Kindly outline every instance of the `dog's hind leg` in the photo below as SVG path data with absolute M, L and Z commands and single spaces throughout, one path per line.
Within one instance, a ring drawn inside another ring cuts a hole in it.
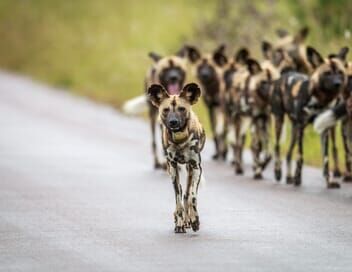
M 291 130 L 291 136 L 290 143 L 286 158 L 287 169 L 286 178 L 286 182 L 287 184 L 291 184 L 293 183 L 292 170 L 292 156 L 294 148 L 296 144 L 297 136 L 296 130 L 296 126 L 292 125 Z
M 282 130 L 283 129 L 284 117 L 282 116 L 275 116 L 275 122 L 274 120 L 275 128 L 275 137 L 274 156 L 274 172 L 276 181 L 280 181 L 281 179 L 282 173 L 281 162 L 280 145 Z
M 254 173 L 254 179 L 262 179 L 262 169 L 260 165 L 260 156 L 262 149 L 262 142 L 261 137 L 262 137 L 259 125 L 260 121 L 261 120 L 255 120 L 255 121 L 252 132 L 251 143 L 251 148 L 253 159 L 253 163 L 254 163 L 253 167 Z
M 338 151 L 336 143 L 336 128 L 335 126 L 330 129 L 330 134 L 332 145 L 332 151 L 334 163 L 333 176 L 336 177 L 341 177 L 341 172 L 339 168 L 339 164 Z
M 327 188 L 340 188 L 340 187 L 339 183 L 332 181 L 330 176 L 329 169 L 329 141 L 328 136 L 329 131 L 326 131 L 321 134 L 321 142 L 323 154 L 323 175 L 325 178 L 327 184 Z
M 153 105 L 149 105 L 149 112 L 151 129 L 152 139 L 152 149 L 154 161 L 154 168 L 157 169 L 163 168 L 163 166 L 160 162 L 158 158 L 157 146 L 156 141 L 156 134 L 157 116 L 157 111 L 154 107 Z
M 301 185 L 301 176 L 304 159 L 303 158 L 303 144 L 304 128 L 300 126 L 298 126 L 296 131 L 298 140 L 298 158 L 297 158 L 295 174 L 294 179 L 294 185 L 297 186 Z
M 176 206 L 176 208 L 174 214 L 175 226 L 175 230 L 174 228 L 175 233 L 185 233 L 185 213 L 184 208 L 182 204 L 182 187 L 179 178 L 179 172 L 177 163 L 169 161 L 168 162 L 168 167 L 170 175 L 171 176 L 175 194 Z
M 351 144 L 350 140 L 348 136 L 348 132 L 349 126 L 348 120 L 344 120 L 342 123 L 341 127 L 341 131 L 342 135 L 344 149 L 345 161 L 345 166 L 346 168 L 343 179 L 344 182 L 352 182 L 352 155 Z
M 236 116 L 235 123 L 235 134 L 234 153 L 234 161 L 235 173 L 239 175 L 243 174 L 242 157 L 242 151 L 244 143 L 245 138 L 245 134 L 243 135 L 241 135 L 241 131 L 242 119 L 240 116 Z
M 211 131 L 213 136 L 215 147 L 215 152 L 212 158 L 216 160 L 217 159 L 218 159 L 220 154 L 219 153 L 219 138 L 217 137 L 216 130 L 216 119 L 214 106 L 208 106 L 208 111 L 210 123 Z
M 262 171 L 265 169 L 270 162 L 272 157 L 269 148 L 269 139 L 270 135 L 269 134 L 270 120 L 270 116 L 266 116 L 262 119 L 261 124 L 261 137 L 262 149 L 263 155 L 260 164 L 261 169 L 262 167 Z

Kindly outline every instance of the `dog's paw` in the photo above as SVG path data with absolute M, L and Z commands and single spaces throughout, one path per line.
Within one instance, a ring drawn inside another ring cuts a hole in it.
M 263 179 L 262 173 L 255 173 L 253 177 L 255 180 L 259 180 Z
M 243 169 L 240 167 L 236 167 L 235 170 L 236 175 L 243 175 L 244 173 Z
M 175 226 L 174 232 L 177 233 L 186 233 L 185 226 Z
M 352 175 L 350 174 L 345 174 L 343 177 L 343 182 L 350 183 L 348 182 L 352 182 Z
M 154 167 L 156 169 L 166 170 L 167 168 L 167 163 L 165 162 L 166 163 L 155 162 Z
M 301 176 L 295 176 L 294 179 L 294 185 L 296 186 L 300 186 L 302 181 L 301 180 Z
M 280 181 L 282 176 L 282 172 L 281 168 L 276 169 L 274 170 L 275 180 L 279 182 Z
M 195 232 L 199 230 L 200 224 L 199 218 L 200 217 L 196 216 L 194 221 L 191 221 L 191 226 L 193 231 Z
M 289 176 L 287 176 L 286 179 L 286 184 L 293 184 L 294 182 L 294 181 L 293 177 Z
M 327 188 L 330 189 L 339 189 L 341 187 L 339 183 L 334 181 L 330 181 L 329 183 L 328 181 Z

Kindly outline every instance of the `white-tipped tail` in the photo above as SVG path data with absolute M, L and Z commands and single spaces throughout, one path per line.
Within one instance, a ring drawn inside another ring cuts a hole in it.
M 122 108 L 124 113 L 130 115 L 136 115 L 145 112 L 147 109 L 147 97 L 144 95 L 142 95 L 131 99 L 124 103 L 123 108 Z
M 320 134 L 324 132 L 325 130 L 334 126 L 337 122 L 337 120 L 332 110 L 328 110 L 321 114 L 315 119 L 314 124 L 313 126 L 315 131 Z

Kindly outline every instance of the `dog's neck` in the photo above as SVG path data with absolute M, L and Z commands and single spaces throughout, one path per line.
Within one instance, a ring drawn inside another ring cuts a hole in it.
M 185 130 L 177 132 L 172 132 L 171 137 L 172 135 L 172 141 L 176 143 L 177 145 L 177 143 L 181 143 L 185 142 L 188 138 L 189 136 L 189 132 L 187 128 Z
M 174 131 L 168 130 L 169 136 L 170 134 L 170 139 L 173 143 L 178 144 L 184 143 L 188 138 L 190 133 L 188 128 L 188 124 L 186 124 L 186 125 L 182 130 L 178 131 Z

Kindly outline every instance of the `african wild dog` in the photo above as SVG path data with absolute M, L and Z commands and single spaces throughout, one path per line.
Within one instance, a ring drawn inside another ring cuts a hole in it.
M 197 102 L 201 94 L 200 88 L 194 83 L 190 83 L 185 86 L 179 94 L 171 95 L 160 85 L 153 84 L 148 90 L 148 95 L 151 101 L 158 109 L 162 125 L 163 138 L 162 138 L 163 148 L 167 158 L 168 171 L 172 179 L 175 192 L 176 202 L 176 209 L 174 214 L 175 224 L 175 233 L 184 233 L 186 227 L 192 227 L 193 231 L 199 230 L 199 217 L 197 209 L 197 193 L 202 174 L 201 161 L 200 153 L 204 147 L 205 141 L 205 133 L 203 128 L 194 112 L 192 111 L 191 106 Z M 186 164 L 188 175 L 187 185 L 182 204 L 182 189 L 179 178 L 179 164 Z
M 235 106 L 235 112 L 233 113 L 235 130 L 235 143 L 234 147 L 235 159 L 235 171 L 239 174 L 243 173 L 242 162 L 242 155 L 244 144 L 244 136 L 248 128 L 251 127 L 251 149 L 254 163 L 253 167 L 255 179 L 262 179 L 262 172 L 270 161 L 271 157 L 269 149 L 270 115 L 270 91 L 274 81 L 279 75 L 278 70 L 268 63 L 259 64 L 255 59 L 247 59 L 247 73 L 243 72 L 243 78 L 239 86 L 234 85 L 232 92 L 233 103 Z M 235 78 L 234 83 L 237 83 Z
M 297 71 L 308 74 L 312 73 L 314 69 L 310 64 L 308 60 L 306 52 L 307 48 L 304 42 L 309 33 L 308 27 L 304 27 L 298 31 L 295 35 L 291 35 L 286 31 L 282 29 L 277 30 L 277 34 L 279 38 L 274 45 L 274 49 L 280 49 L 288 53 L 294 62 L 296 67 Z
M 241 74 L 246 68 L 247 61 L 250 55 L 250 54 L 247 48 L 240 48 L 233 57 L 233 58 L 229 60 L 223 70 L 223 80 L 225 84 L 225 104 L 226 126 L 226 130 L 228 137 L 228 145 L 232 147 L 232 150 L 235 151 L 235 135 L 234 120 L 235 110 L 233 102 L 231 95 L 231 89 L 233 85 L 234 77 L 237 77 L 238 73 L 241 77 Z M 235 164 L 235 153 L 233 152 L 233 159 L 232 164 Z M 242 141 L 245 142 L 245 135 L 243 135 Z
M 227 58 L 224 53 L 225 49 L 225 45 L 220 45 L 212 54 L 201 54 L 197 48 L 192 46 L 184 46 L 190 61 L 194 65 L 195 74 L 202 88 L 204 101 L 208 110 L 212 134 L 213 134 L 215 145 L 215 153 L 213 156 L 214 160 L 220 158 L 225 159 L 227 154 L 226 137 L 226 126 L 225 103 L 224 94 L 225 96 L 224 84 L 222 77 L 222 70 L 227 62 Z
M 242 154 L 245 141 L 245 136 L 248 128 L 251 127 L 252 137 L 251 146 L 254 162 L 254 177 L 259 180 L 262 176 L 262 172 L 271 159 L 269 148 L 270 110 L 270 94 L 274 83 L 280 76 L 280 74 L 293 69 L 294 63 L 287 53 L 280 49 L 274 50 L 271 44 L 266 42 L 262 44 L 262 49 L 265 59 L 261 64 L 253 59 L 247 59 L 246 68 L 234 75 L 232 87 L 230 91 L 230 97 L 232 108 L 231 116 L 234 127 L 233 137 L 235 143 L 233 146 L 235 157 L 234 163 L 235 167 L 235 171 L 238 175 L 243 173 L 242 160 Z
M 341 100 L 339 104 L 332 108 L 319 115 L 314 122 L 314 129 L 320 134 L 324 133 L 328 129 L 333 128 L 340 119 L 341 121 L 341 131 L 344 149 L 345 161 L 345 172 L 343 175 L 343 182 L 352 182 L 352 116 L 352 63 L 346 63 L 347 83 L 345 88 L 342 94 Z
M 150 58 L 155 62 L 153 64 L 147 73 L 145 80 L 145 90 L 146 94 L 150 85 L 155 84 L 161 84 L 167 91 L 171 95 L 175 95 L 179 94 L 182 89 L 184 83 L 186 79 L 186 60 L 184 57 L 184 52 L 182 48 L 175 56 L 162 57 L 157 54 L 153 52 L 149 54 Z M 152 135 L 152 148 L 154 159 L 154 168 L 164 168 L 167 166 L 159 161 L 156 140 L 156 131 L 158 111 L 156 107 L 148 100 L 149 109 L 149 113 Z
M 272 107 L 272 112 L 275 117 L 275 136 L 276 140 L 275 149 L 275 176 L 278 181 L 281 177 L 280 149 L 279 142 L 283 122 L 286 114 L 290 120 L 292 125 L 291 140 L 287 156 L 287 170 L 286 183 L 293 183 L 297 186 L 301 184 L 301 174 L 303 163 L 303 142 L 304 130 L 307 125 L 312 122 L 317 115 L 336 102 L 346 83 L 346 71 L 343 63 L 346 56 L 346 48 L 342 49 L 337 57 L 328 58 L 324 60 L 318 52 L 311 47 L 307 47 L 307 58 L 314 70 L 311 76 L 295 72 L 290 72 L 286 73 L 276 82 L 273 93 L 271 97 Z M 328 134 L 324 132 L 321 138 L 322 143 L 324 167 L 323 168 L 323 174 L 326 180 L 328 188 L 339 188 L 339 183 L 330 180 L 328 154 Z M 291 161 L 293 150 L 297 143 L 298 145 L 298 157 L 296 165 L 296 169 L 294 177 L 292 177 Z

